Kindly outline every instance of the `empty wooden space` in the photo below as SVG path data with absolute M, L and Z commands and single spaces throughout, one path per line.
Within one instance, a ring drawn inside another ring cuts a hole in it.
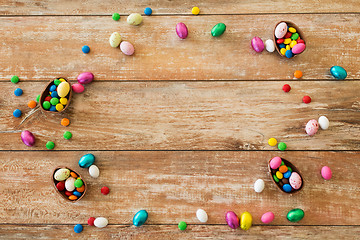
M 55 1 L 3 0 L 0 7 L 0 29 L 2 33 L 0 50 L 0 239 L 251 239 L 353 239 L 360 234 L 360 204 L 359 158 L 360 152 L 360 49 L 359 0 L 251 1 L 138 1 Z M 36 98 L 50 80 L 63 75 L 75 84 L 77 75 L 85 71 L 94 72 L 95 79 L 82 94 L 75 94 L 68 109 L 63 114 L 51 114 L 28 109 L 27 102 Z M 271 38 L 275 24 L 282 20 L 293 21 L 306 35 L 307 49 L 302 55 L 290 60 L 269 52 L 255 53 L 250 46 L 251 37 L 258 36 L 265 40 Z M 271 180 L 267 167 L 268 159 L 279 155 L 298 167 L 304 179 L 304 188 L 298 194 L 288 195 L 280 192 Z M 66 166 L 80 173 L 89 187 L 84 198 L 74 204 L 61 199 L 54 190 L 50 177 L 56 166 Z M 253 215 L 253 227 L 247 231 L 230 229 L 224 220 L 227 210 L 239 214 L 247 210 Z M 135 55 L 125 57 L 118 48 L 111 48 L 108 42 L 110 34 L 115 31 L 135 45 Z M 304 131 L 306 122 L 323 115 L 330 119 L 330 127 L 309 138 Z M 87 152 L 96 155 L 95 164 L 100 168 L 100 178 L 90 178 L 89 171 L 78 166 L 78 159 Z M 143 13 L 145 7 L 153 8 L 153 16 L 145 16 L 141 26 L 131 26 L 126 23 L 126 16 L 133 12 Z M 329 70 L 332 65 L 342 65 L 349 73 L 346 81 L 336 81 L 330 75 Z M 140 208 L 149 211 L 149 218 L 144 226 L 137 228 L 131 224 L 133 216 Z M 30 149 L 21 142 L 20 132 L 28 129 L 36 136 L 36 145 Z M 107 217 L 110 225 L 103 229 L 87 226 L 87 218 L 92 217 Z M 306 216 L 298 223 L 288 222 L 286 213 L 293 208 L 302 208 Z M 209 32 L 217 22 L 224 22 L 228 28 L 223 36 L 214 39 Z M 180 41 L 175 32 L 177 22 L 184 22 L 189 30 L 189 38 Z M 289 145 L 283 153 L 266 143 L 271 136 Z M 199 223 L 195 214 L 198 208 L 204 208 L 210 217 L 208 223 Z M 325 164 L 333 170 L 333 178 L 327 182 L 321 177 L 320 170 Z M 268 226 L 260 221 L 261 214 L 273 211 L 276 219 Z M 261 194 L 254 191 L 254 182 L 260 178 L 265 181 L 265 189 Z M 73 226 L 79 223 L 85 225 L 82 234 L 74 233 Z M 188 229 L 182 232 L 177 227 L 178 221 L 187 221 Z M 305 73 L 302 79 L 292 79 L 295 69 Z M 51 151 L 45 149 L 46 141 L 55 141 L 55 149 Z M 11 113 L 17 108 L 23 111 L 22 118 L 14 118 Z M 196 5 L 201 9 L 201 15 L 193 16 L 190 9 Z M 21 80 L 16 86 L 9 81 L 12 75 L 18 75 Z M 65 116 L 72 122 L 68 127 L 61 126 L 60 121 Z M 67 141 L 62 136 L 65 130 L 71 131 L 74 137 Z M 110 194 L 105 196 L 100 193 L 101 186 L 110 187 Z M 25 93 L 17 98 L 12 92 L 19 86 Z M 119 22 L 113 21 L 110 15 L 115 12 L 122 14 Z M 81 52 L 82 45 L 90 45 L 91 51 L 88 55 Z M 301 103 L 304 95 L 312 96 L 311 104 Z M 285 94 L 281 88 L 286 82 L 293 88 Z

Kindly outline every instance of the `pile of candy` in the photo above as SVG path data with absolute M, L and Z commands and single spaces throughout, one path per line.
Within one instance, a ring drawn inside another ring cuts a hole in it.
M 280 22 L 276 27 L 274 33 L 274 35 L 279 53 L 284 56 L 288 58 L 292 58 L 294 55 L 302 53 L 305 49 L 306 47 L 305 42 L 301 37 L 299 32 L 296 28 L 296 26 L 292 23 Z
M 80 175 L 71 170 L 67 168 L 59 168 L 55 170 L 53 177 L 54 182 L 55 186 L 58 191 L 63 197 L 68 199 L 71 201 L 79 200 L 84 196 L 86 189 L 86 185 L 85 183 L 80 176 Z
M 69 82 L 63 78 L 60 78 L 53 80 L 47 87 L 42 94 L 41 98 L 41 105 L 44 110 L 49 111 L 56 112 L 60 112 L 64 110 L 70 102 L 71 96 L 71 87 Z

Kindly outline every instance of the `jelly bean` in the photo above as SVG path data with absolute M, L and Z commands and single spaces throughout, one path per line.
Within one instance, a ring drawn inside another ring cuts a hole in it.
M 321 129 L 325 130 L 328 129 L 329 125 L 329 121 L 327 117 L 325 116 L 320 116 L 318 120 L 319 126 L 320 124 Z
M 304 211 L 301 209 L 293 209 L 289 211 L 287 215 L 287 219 L 291 222 L 297 222 L 301 220 L 302 218 L 303 220 L 304 215 Z
M 343 67 L 339 66 L 333 66 L 330 68 L 330 72 L 333 77 L 340 80 L 344 80 L 347 76 L 347 72 L 346 71 Z
M 93 164 L 95 160 L 95 156 L 93 154 L 89 153 L 90 154 L 83 155 L 80 159 L 78 163 L 80 167 L 84 168 L 88 168 L 89 167 Z
M 287 147 L 287 146 L 284 142 L 280 142 L 278 145 L 278 149 L 282 151 L 285 151 Z
M 292 191 L 292 189 L 290 185 L 288 184 L 284 184 L 282 188 L 283 188 L 284 191 L 288 193 Z
M 65 182 L 64 181 L 60 181 L 62 182 L 58 182 L 56 185 L 56 187 L 59 191 L 63 191 L 65 188 Z
M 57 87 L 61 82 L 59 79 L 55 79 L 54 82 L 54 83 Z
M 63 135 L 64 138 L 68 140 L 72 138 L 72 133 L 68 131 L 66 131 Z
M 285 48 L 287 46 L 283 43 L 281 43 L 280 45 L 279 43 L 279 48 Z
M 144 14 L 148 16 L 152 14 L 152 9 L 149 7 L 147 7 L 146 9 L 145 7 Z
M 81 186 L 80 188 L 76 188 L 77 191 L 81 193 L 84 192 L 85 188 L 85 185 Z
M 186 222 L 182 221 L 181 220 L 178 224 L 178 226 L 179 230 L 183 231 L 186 230 L 187 226 Z
M 52 98 L 58 98 L 59 97 L 57 91 L 53 91 L 55 92 L 51 92 L 50 94 Z
M 94 217 L 90 217 L 87 221 L 88 225 L 90 226 L 94 226 L 95 217 L 94 219 Z
M 323 166 L 325 167 L 322 167 L 321 172 L 322 177 L 326 180 L 330 180 L 332 177 L 332 173 L 331 169 L 327 166 Z
M 277 144 L 277 140 L 275 138 L 271 138 L 268 140 L 268 144 L 271 146 L 275 146 Z
M 192 14 L 194 15 L 198 15 L 200 11 L 201 10 L 197 7 L 193 7 L 192 10 Z
M 177 24 L 176 27 L 176 32 L 179 38 L 183 39 L 187 38 L 188 34 L 188 30 L 186 25 L 183 23 L 181 22 Z
M 62 78 L 59 78 L 60 82 L 65 82 L 66 80 Z
M 77 174 L 75 172 L 71 172 L 70 175 L 75 178 L 78 178 Z
M 293 40 L 297 40 L 299 38 L 299 34 L 297 33 L 293 33 L 291 37 L 289 37 Z
M 63 97 L 67 96 L 70 90 L 70 86 L 68 82 L 65 81 L 65 82 L 60 83 L 57 89 L 57 93 L 59 97 Z
M 66 105 L 68 100 L 66 99 L 68 98 L 60 98 L 59 102 L 63 105 Z M 74 85 L 76 85 L 75 83 Z
M 265 47 L 268 52 L 274 52 L 275 50 L 275 46 L 273 40 L 269 39 L 265 41 Z
M 36 100 L 36 102 L 39 102 L 41 95 L 37 95 Z
M 73 195 L 78 196 L 76 197 L 81 197 L 82 194 L 81 193 L 77 191 L 73 191 Z
M 311 100 L 310 96 L 304 96 L 302 100 L 305 104 L 309 104 L 311 101 Z
M 139 227 L 143 225 L 146 221 L 148 218 L 148 214 L 146 210 L 141 210 L 139 211 L 135 214 L 133 218 L 133 222 L 134 226 Z
M 131 56 L 129 55 L 133 55 L 135 50 L 133 45 L 130 42 L 124 41 L 122 43 L 121 41 L 120 47 L 121 51 L 126 55 Z
M 284 173 L 288 171 L 287 166 L 283 165 L 279 167 L 279 172 Z
M 211 35 L 214 37 L 218 37 L 222 35 L 225 31 L 226 29 L 226 25 L 223 23 L 219 23 L 217 24 L 213 27 L 211 31 Z
M 137 25 L 141 24 L 142 20 L 143 20 L 142 16 L 138 13 L 133 13 L 129 15 L 127 19 L 127 23 L 131 25 Z
M 94 79 L 94 75 L 90 72 L 86 72 L 79 74 L 77 77 L 77 79 L 78 83 L 83 84 L 87 84 L 93 81 Z
M 204 212 L 206 211 L 202 209 L 198 209 L 196 213 L 196 216 L 200 222 L 204 223 L 208 221 L 208 216 L 206 212 Z
M 261 218 L 261 221 L 266 224 L 267 224 L 271 223 L 274 219 L 275 215 L 274 217 L 274 213 L 270 212 L 267 212 L 263 214 Z
M 274 34 L 276 38 L 280 38 L 279 39 L 284 37 L 287 31 L 287 24 L 284 22 L 282 22 L 278 24 L 275 29 Z
M 79 178 L 77 178 L 74 183 L 75 188 L 73 189 L 78 188 L 79 188 L 83 186 L 83 181 Z
M 285 169 L 287 170 L 283 175 L 284 178 L 289 178 L 291 175 L 291 171 L 288 170 L 288 168 Z
M 22 131 L 21 135 L 21 139 L 24 144 L 31 147 L 32 146 L 35 144 L 35 138 L 33 134 L 29 131 L 27 130 L 23 130 L 25 131 Z
M 277 39 L 276 43 L 277 41 L 277 44 L 280 44 L 284 42 L 284 39 L 282 37 L 281 39 Z
M 86 45 L 85 44 L 82 48 L 82 52 L 86 54 L 90 52 L 90 47 Z
M 19 88 L 17 88 L 17 90 L 16 88 L 14 92 L 15 96 L 21 96 L 23 94 L 23 90 Z
M 101 192 L 104 196 L 105 195 L 109 194 L 109 188 L 105 186 L 101 188 Z
M 282 161 L 280 157 L 276 156 L 277 157 L 272 158 L 269 163 L 271 169 L 276 169 L 280 167 L 281 161 Z
M 54 97 L 50 100 L 51 105 L 55 105 L 59 103 L 59 99 Z
M 240 221 L 237 215 L 232 211 L 228 211 L 225 216 L 225 219 L 227 223 L 230 228 L 235 229 L 239 227 L 240 225 Z
M 65 191 L 65 195 L 70 196 L 72 195 L 72 192 L 70 191 Z
M 99 168 L 95 165 L 91 165 L 89 168 L 89 173 L 91 177 L 95 178 L 99 177 Z
M 263 180 L 262 179 L 258 179 L 254 184 L 254 188 L 255 192 L 260 193 L 264 190 L 265 184 Z
M 282 88 L 284 92 L 288 92 L 292 89 L 291 88 L 289 84 L 285 84 L 285 86 L 284 84 Z
M 78 199 L 78 197 L 74 195 L 70 195 L 72 196 L 69 196 L 69 200 L 74 200 Z
M 120 44 L 122 39 L 120 34 L 117 32 L 113 32 L 110 37 L 109 40 L 110 46 L 114 48 L 118 47 Z
M 298 38 L 297 43 L 305 43 L 304 40 L 300 39 L 299 40 Z
M 318 122 L 314 119 L 310 120 L 309 121 L 306 125 L 305 130 L 308 135 L 311 136 L 315 135 L 317 133 L 319 126 Z
M 77 233 L 81 233 L 83 230 L 83 226 L 80 224 L 76 224 L 74 227 L 74 232 Z
M 276 173 L 276 177 L 280 180 L 283 178 L 283 174 L 281 172 L 277 171 Z
M 247 212 L 242 213 L 240 219 L 240 225 L 241 229 L 246 230 L 248 230 L 252 225 L 252 216 L 249 212 L 245 211 Z
M 55 106 L 57 111 L 59 112 L 63 110 L 64 108 L 65 107 L 61 104 L 59 103 Z
M 287 50 L 285 48 L 281 48 L 280 51 L 281 54 L 284 55 L 285 55 L 285 54 Z
M 296 70 L 294 73 L 294 77 L 298 79 L 302 77 L 303 75 L 303 74 L 300 70 Z
M 297 44 L 293 47 L 292 52 L 295 54 L 299 54 L 303 52 L 306 48 L 306 45 L 303 43 L 299 43 Z
M 68 177 L 70 178 L 67 178 L 65 182 L 65 186 L 66 190 L 71 192 L 75 190 L 75 188 L 74 184 L 76 180 L 76 179 L 72 177 Z
M 50 141 L 49 140 L 46 144 L 46 148 L 50 150 L 54 148 L 55 146 L 54 142 Z
M 68 126 L 70 122 L 69 119 L 65 118 L 64 117 L 61 121 L 61 125 L 66 126 Z
M 11 77 L 11 82 L 15 84 L 19 82 L 19 77 L 15 75 Z
M 297 41 L 293 41 L 295 40 L 291 41 L 290 46 L 292 49 L 297 43 Z
M 106 218 L 102 217 L 99 217 L 95 219 L 94 222 L 94 226 L 98 227 L 99 228 L 103 228 L 107 226 L 108 224 L 108 220 Z
M 289 27 L 288 31 L 292 33 L 296 33 L 296 29 L 292 27 Z
M 120 17 L 120 14 L 118 13 L 113 13 L 112 18 L 114 21 L 119 21 Z
M 291 48 L 290 45 L 286 45 L 285 49 L 288 50 L 292 49 Z
M 288 59 L 289 58 L 293 57 L 293 52 L 291 50 L 287 50 L 285 53 L 285 55 Z
M 291 32 L 287 32 L 284 37 L 286 39 L 291 37 L 292 35 L 292 33 Z
M 54 84 L 51 86 L 50 85 L 49 91 L 52 91 L 50 92 L 56 91 L 57 86 Z
M 277 175 L 273 175 L 273 177 L 274 181 L 278 183 L 279 181 L 279 179 L 275 176 Z
M 13 116 L 17 118 L 21 117 L 22 114 L 21 110 L 17 109 L 16 108 L 13 112 Z
M 291 167 L 288 167 L 288 171 L 292 172 L 292 171 Z
M 253 49 L 257 52 L 262 52 L 264 49 L 264 44 L 261 38 L 257 37 L 254 37 L 251 41 L 251 45 Z
M 48 96 L 43 100 L 46 101 L 50 102 L 50 101 L 52 97 L 50 96 Z

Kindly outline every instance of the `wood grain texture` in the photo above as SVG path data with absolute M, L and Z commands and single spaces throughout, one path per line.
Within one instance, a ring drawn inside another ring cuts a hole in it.
M 360 58 L 360 50 L 359 46 L 360 32 L 359 16 L 355 14 L 338 14 L 334 15 L 312 14 L 289 15 L 282 14 L 278 15 L 249 15 L 203 16 L 199 17 L 187 16 L 159 16 L 145 17 L 142 26 L 129 26 L 124 18 L 119 22 L 114 21 L 109 17 L 31 17 L 27 18 L 9 17 L 2 17 L 2 43 L 0 49 L 2 71 L 0 73 L 0 80 L 7 81 L 16 73 L 23 80 L 47 80 L 60 76 L 67 76 L 71 81 L 81 72 L 88 71 L 94 72 L 96 80 L 263 80 L 292 79 L 294 70 L 303 70 L 305 80 L 332 79 L 329 72 L 331 66 L 340 65 L 348 70 L 348 79 L 360 79 L 360 72 L 358 65 Z M 287 59 L 280 56 L 276 52 L 272 53 L 265 52 L 258 54 L 250 48 L 250 40 L 255 36 L 261 37 L 264 41 L 272 37 L 274 25 L 280 20 L 288 20 L 297 24 L 307 36 L 307 51 L 293 59 Z M 108 42 L 111 32 L 119 31 L 124 40 L 132 42 L 135 47 L 135 55 L 126 57 L 119 49 L 111 48 Z M 189 27 L 189 37 L 185 40 L 178 39 L 174 29 L 178 22 L 183 22 Z M 223 22 L 228 26 L 225 34 L 218 38 L 211 37 L 210 29 L 218 22 Z M 86 44 L 91 48 L 90 54 L 82 54 L 81 47 Z
M 0 152 L 0 192 L 0 222 L 6 224 L 85 224 L 90 216 L 102 216 L 108 218 L 110 224 L 131 224 L 133 215 L 140 209 L 146 209 L 149 213 L 148 224 L 175 224 L 183 220 L 190 224 L 199 224 L 194 212 L 200 207 L 208 211 L 209 219 L 208 224 L 225 224 L 224 218 L 226 211 L 232 210 L 239 214 L 248 210 L 253 216 L 253 223 L 259 226 L 261 214 L 272 210 L 276 216 L 273 225 L 358 225 L 360 220 L 360 205 L 356 203 L 360 196 L 360 184 L 357 178 L 360 169 L 359 152 L 286 152 L 279 155 L 289 160 L 300 169 L 305 183 L 302 191 L 292 196 L 281 192 L 272 183 L 267 170 L 267 160 L 279 154 L 274 152 L 216 151 L 199 152 L 157 151 L 129 151 L 101 151 L 93 152 L 96 158 L 95 163 L 100 168 L 100 177 L 93 180 L 85 170 L 76 165 L 81 156 L 90 151 L 74 152 Z M 88 184 L 88 191 L 82 200 L 77 203 L 70 203 L 61 198 L 54 190 L 49 176 L 59 163 L 75 170 L 80 173 Z M 286 220 L 286 213 L 293 208 L 302 208 L 305 212 L 305 218 L 298 223 L 292 223 Z M 325 164 L 333 170 L 333 178 L 328 181 L 323 180 L 320 174 L 320 170 Z M 257 178 L 265 179 L 265 190 L 260 194 L 253 191 L 253 185 Z M 109 186 L 110 194 L 105 196 L 100 193 L 101 186 Z
M 178 230 L 176 225 L 145 225 L 139 228 L 120 225 L 111 225 L 102 229 L 97 229 L 94 227 L 84 226 L 84 231 L 80 234 L 73 233 L 73 225 L 2 225 L 0 228 L 0 239 L 56 239 L 60 236 L 64 239 L 91 239 L 95 240 L 114 239 L 120 239 L 124 240 L 131 239 L 139 240 L 144 239 L 160 240 L 169 239 L 223 239 L 225 240 L 242 239 L 316 239 L 320 240 L 327 239 L 336 239 L 336 236 L 341 236 L 342 239 L 351 239 L 360 234 L 360 226 L 253 226 L 249 231 L 243 231 L 239 229 L 233 230 L 226 226 L 220 225 L 211 226 L 207 225 L 189 225 L 186 231 L 182 232 Z
M 21 83 L 17 85 L 25 91 L 22 97 L 15 97 L 12 93 L 15 87 L 10 83 L 0 83 L 0 101 L 1 105 L 0 120 L 0 139 L 7 139 L 0 146 L 1 150 L 46 150 L 45 145 L 47 141 L 54 141 L 56 145 L 55 150 L 232 150 L 278 150 L 266 144 L 269 138 L 274 137 L 288 145 L 288 150 L 360 150 L 360 97 L 358 93 L 360 89 L 360 81 L 337 81 L 321 82 L 295 81 L 291 82 L 292 89 L 288 94 L 281 90 L 283 83 L 278 81 L 258 82 L 231 82 L 94 82 L 86 87 L 84 94 L 75 94 L 67 112 L 63 114 L 48 114 L 38 111 L 20 125 L 23 118 L 14 118 L 11 113 L 18 107 L 26 117 L 30 110 L 26 105 L 29 100 L 34 99 L 46 84 L 41 82 Z M 305 133 L 305 125 L 311 119 L 318 119 L 322 114 L 330 119 L 330 129 L 320 131 L 312 138 Z M 29 148 L 20 141 L 21 130 L 30 130 L 37 137 L 35 147 Z M 69 118 L 72 124 L 66 128 L 59 124 L 63 117 Z M 302 103 L 303 95 L 309 95 L 314 100 L 309 104 Z M 65 140 L 62 135 L 67 130 L 73 133 L 72 140 Z
M 122 0 L 118 1 L 114 0 L 105 1 L 93 0 L 88 1 L 74 0 L 70 1 L 42 0 L 33 1 L 29 0 L 19 0 L 15 1 L 7 0 L 3 0 L 0 15 L 94 15 L 111 15 L 114 11 L 126 15 L 135 12 L 142 13 L 147 6 L 153 8 L 153 15 L 172 14 L 170 15 L 181 14 L 191 15 L 191 10 L 193 6 L 198 6 L 201 10 L 201 14 L 232 14 L 265 13 L 327 13 L 350 12 L 360 12 L 360 3 L 356 0 L 316 0 L 318 1 L 305 0 L 300 2 L 295 0 L 274 0 L 270 1 L 264 0 L 259 0 L 255 1 L 249 0 L 235 1 L 237 0 L 219 1 L 215 0 L 199 1 L 182 0 L 168 1 L 160 1 L 152 0 L 146 1 L 136 0 L 131 2 Z

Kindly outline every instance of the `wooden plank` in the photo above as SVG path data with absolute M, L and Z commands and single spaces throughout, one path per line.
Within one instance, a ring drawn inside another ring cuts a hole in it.
M 360 220 L 360 204 L 355 204 L 360 197 L 359 184 L 356 180 L 360 166 L 359 152 L 286 152 L 279 155 L 289 160 L 299 168 L 305 181 L 303 191 L 292 196 L 281 192 L 273 184 L 268 174 L 267 161 L 278 153 L 260 151 L 256 152 L 212 151 L 201 152 L 173 151 L 151 151 L 145 152 L 129 151 L 101 151 L 93 152 L 96 157 L 95 163 L 101 171 L 99 179 L 92 179 L 85 169 L 77 167 L 78 158 L 90 151 L 78 152 L 0 152 L 0 222 L 7 224 L 85 224 L 90 216 L 103 216 L 108 218 L 110 224 L 131 224 L 133 215 L 140 209 L 146 209 L 149 213 L 148 224 L 177 224 L 181 219 L 191 224 L 199 224 L 194 212 L 200 207 L 208 211 L 209 219 L 208 224 L 225 224 L 224 216 L 226 211 L 232 210 L 239 214 L 244 211 L 249 211 L 253 216 L 253 224 L 261 224 L 260 217 L 264 212 L 273 211 L 276 216 L 273 225 L 358 225 Z M 67 202 L 58 195 L 53 188 L 50 178 L 52 171 L 57 165 L 68 166 L 81 174 L 89 186 L 87 193 L 81 201 L 75 204 Z M 305 218 L 296 224 L 287 221 L 286 213 L 292 208 L 302 208 L 305 212 Z M 333 170 L 333 178 L 329 181 L 323 180 L 320 174 L 320 168 L 326 164 Z M 254 181 L 259 178 L 264 179 L 266 187 L 262 193 L 255 193 L 253 189 Z M 109 186 L 110 194 L 104 197 L 100 192 L 101 186 Z
M 120 1 L 111 0 L 106 2 L 97 0 L 84 1 L 76 0 L 71 1 L 41 0 L 36 1 L 24 0 L 10 1 L 12 0 L 3 0 L 0 15 L 93 15 L 111 15 L 114 11 L 126 15 L 135 12 L 142 13 L 147 6 L 153 8 L 153 15 L 172 14 L 185 14 L 190 15 L 192 6 L 198 6 L 201 10 L 201 14 L 233 14 L 266 13 L 327 13 L 350 12 L 359 12 L 360 6 L 359 1 L 355 0 L 320 0 L 316 1 L 306 0 L 300 2 L 295 0 L 275 0 L 271 1 L 263 0 L 257 0 L 256 3 L 250 0 L 244 1 L 239 1 L 233 0 L 220 2 L 215 0 L 209 1 L 188 1 L 190 0 L 181 1 L 177 0 L 173 1 L 158 1 L 154 0 L 144 1 L 139 0 L 130 2 L 122 0 Z
M 291 83 L 292 89 L 288 94 L 282 91 L 283 82 L 276 81 L 260 82 L 230 82 L 94 82 L 86 87 L 85 93 L 75 95 L 67 112 L 63 114 L 51 114 L 38 111 L 20 125 L 23 118 L 15 118 L 11 115 L 14 109 L 19 108 L 27 115 L 30 109 L 26 105 L 29 100 L 34 99 L 46 84 L 40 82 L 22 83 L 18 84 L 24 91 L 23 97 L 15 97 L 12 93 L 15 87 L 10 83 L 0 83 L 0 100 L 2 107 L 0 114 L 0 139 L 7 139 L 0 146 L 1 150 L 46 150 L 45 143 L 51 140 L 57 144 L 55 150 L 210 150 L 277 150 L 277 148 L 268 146 L 267 141 L 271 136 L 288 144 L 288 150 L 360 150 L 360 98 L 358 94 L 360 87 L 360 81 L 335 81 L 323 82 L 295 81 Z M 330 129 L 320 130 L 313 138 L 305 134 L 305 125 L 311 119 L 315 119 L 324 114 L 330 119 Z M 30 149 L 20 141 L 20 132 L 27 129 L 33 132 L 37 140 L 36 146 Z M 66 128 L 60 125 L 62 117 L 68 117 L 72 124 Z M 313 99 L 310 104 L 301 103 L 303 95 L 310 95 Z M 62 135 L 67 130 L 73 133 L 71 141 L 63 139 Z
M 341 236 L 342 239 L 350 239 L 360 234 L 360 226 L 253 226 L 249 231 L 243 231 L 239 229 L 233 230 L 226 226 L 220 225 L 211 226 L 207 225 L 192 225 L 188 226 L 187 230 L 183 232 L 179 231 L 175 225 L 145 225 L 139 228 L 132 227 L 121 225 L 112 225 L 102 229 L 97 229 L 93 227 L 85 226 L 82 234 L 77 234 L 73 232 L 73 226 L 63 225 L 2 225 L 0 228 L 0 234 L 3 239 L 29 239 L 42 237 L 40 239 L 56 239 L 60 236 L 64 239 L 97 239 L 101 240 L 108 239 L 150 239 L 154 240 L 173 239 L 222 239 L 226 240 L 237 239 L 262 239 L 266 238 L 287 239 L 331 239 L 335 236 Z
M 185 16 L 161 16 L 145 17 L 142 25 L 137 27 L 128 25 L 124 17 L 120 22 L 115 22 L 109 17 L 32 17 L 28 18 L 2 17 L 2 44 L 0 50 L 2 71 L 0 73 L 0 80 L 7 81 L 16 73 L 23 80 L 46 80 L 62 75 L 74 80 L 81 71 L 92 71 L 98 80 L 262 80 L 293 79 L 292 75 L 295 70 L 303 70 L 305 79 L 332 79 L 329 73 L 330 66 L 341 65 L 348 70 L 348 79 L 360 79 L 360 71 L 357 64 L 360 60 L 360 48 L 356 47 L 356 39 L 360 39 L 359 15 L 355 14 L 344 14 L 328 15 L 310 14 L 288 15 L 253 15 L 203 16 L 199 17 Z M 300 56 L 290 60 L 279 56 L 276 52 L 272 53 L 264 52 L 258 55 L 250 48 L 250 41 L 255 35 L 265 39 L 272 38 L 273 26 L 282 19 L 296 22 L 306 35 L 308 49 Z M 136 49 L 134 56 L 126 56 L 118 49 L 111 48 L 107 40 L 113 31 L 118 31 L 124 39 L 133 43 Z M 175 27 L 178 22 L 185 22 L 189 29 L 189 37 L 185 40 L 180 40 L 175 33 Z M 211 28 L 218 22 L 224 22 L 227 26 L 226 34 L 219 38 L 213 38 L 210 33 Z M 86 44 L 91 48 L 91 54 L 82 54 L 81 47 Z

